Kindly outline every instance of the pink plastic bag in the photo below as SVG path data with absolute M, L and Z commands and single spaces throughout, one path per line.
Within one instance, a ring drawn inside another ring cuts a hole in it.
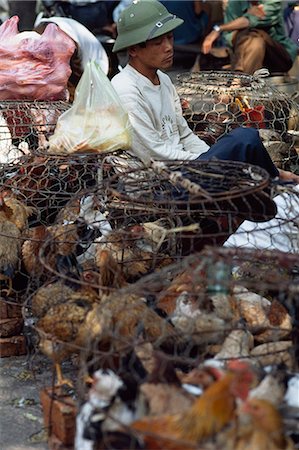
M 0 100 L 65 100 L 67 97 L 67 85 L 68 79 L 71 73 L 70 63 L 70 59 L 75 49 L 75 44 L 72 39 L 68 36 L 54 24 L 49 24 L 42 35 L 32 32 L 27 32 L 19 33 L 18 28 L 19 16 L 15 16 L 5 21 L 0 27 Z

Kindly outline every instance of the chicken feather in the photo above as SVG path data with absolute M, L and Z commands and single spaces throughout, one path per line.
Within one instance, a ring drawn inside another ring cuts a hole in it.
M 236 397 L 244 399 L 247 397 L 250 385 L 254 379 L 254 375 L 249 365 L 240 361 L 235 361 L 230 364 L 229 369 L 224 376 L 215 382 L 206 389 L 200 398 L 196 400 L 190 409 L 182 414 L 160 416 L 142 419 L 133 423 L 131 427 L 136 431 L 141 432 L 148 449 L 162 448 L 166 449 L 193 448 L 199 443 L 206 439 L 211 437 L 220 431 L 235 418 L 236 406 Z M 179 441 L 185 442 L 185 445 L 180 447 Z

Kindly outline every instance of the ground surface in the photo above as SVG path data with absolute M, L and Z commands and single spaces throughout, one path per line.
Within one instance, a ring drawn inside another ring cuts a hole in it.
M 41 407 L 40 408 L 39 395 L 40 389 L 44 387 L 47 382 L 51 385 L 52 371 L 51 365 L 42 357 L 36 357 L 32 364 L 29 362 L 27 357 L 11 357 L 0 359 L 0 446 L 1 450 L 43 450 L 48 448 L 47 443 L 47 434 L 44 428 Z

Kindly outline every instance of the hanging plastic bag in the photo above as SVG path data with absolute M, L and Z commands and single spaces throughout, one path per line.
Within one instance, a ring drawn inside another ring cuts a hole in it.
M 18 28 L 19 16 L 14 16 L 5 21 L 0 27 L 0 100 L 45 100 L 50 101 L 67 99 L 67 85 L 68 79 L 71 73 L 70 60 L 75 48 L 75 42 L 54 24 L 49 24 L 42 35 L 32 31 L 19 32 Z
M 117 94 L 109 80 L 96 62 L 94 61 L 88 63 L 75 92 L 75 98 L 72 107 L 61 115 L 58 120 L 54 134 L 49 138 L 49 152 L 64 154 L 97 152 L 95 153 L 109 152 L 121 149 L 125 150 L 129 148 L 131 143 L 131 128 L 127 112 L 124 109 Z

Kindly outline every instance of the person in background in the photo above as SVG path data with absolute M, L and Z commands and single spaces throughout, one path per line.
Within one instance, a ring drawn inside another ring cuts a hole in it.
M 299 1 L 298 0 L 294 1 L 287 2 L 287 6 L 284 9 L 284 21 L 287 35 L 291 38 L 294 43 L 299 47 Z
M 119 4 L 113 9 L 112 15 L 114 23 L 117 23 L 118 20 L 122 11 L 129 6 L 132 2 L 132 0 L 121 0 L 117 3 Z
M 76 45 L 76 49 L 71 59 L 71 65 L 72 73 L 69 80 L 68 87 L 70 94 L 70 101 L 73 101 L 75 89 L 88 62 L 93 60 L 97 62 L 105 74 L 107 75 L 109 71 L 109 62 L 107 54 L 102 44 L 97 39 L 84 25 L 73 19 L 65 17 L 56 17 L 54 16 L 50 18 L 42 18 L 38 17 L 34 25 L 34 30 L 41 34 L 49 23 L 54 23 L 71 38 L 72 38 Z
M 189 44 L 199 42 L 204 36 L 209 20 L 208 15 L 204 8 L 204 4 L 201 0 L 197 1 L 165 1 L 161 0 L 161 3 L 166 6 L 170 13 L 174 14 L 183 19 L 184 23 L 173 31 L 174 39 L 174 44 Z
M 268 69 L 270 73 L 281 72 L 287 72 L 291 69 L 297 54 L 297 45 L 286 35 L 281 1 L 277 0 L 245 1 L 247 0 L 229 0 L 226 6 L 224 14 L 224 23 L 220 25 L 215 25 L 212 30 L 206 37 L 202 45 L 202 50 L 205 54 L 210 52 L 213 45 L 222 33 L 228 45 L 232 49 L 231 64 L 231 69 L 237 71 L 253 74 L 255 71 L 264 67 Z
M 257 165 L 264 168 L 272 178 L 279 177 L 284 180 L 295 180 L 299 181 L 299 177 L 290 172 L 277 169 L 264 146 L 256 129 L 239 127 L 223 137 L 210 147 L 202 140 L 192 132 L 183 116 L 179 97 L 169 76 L 162 71 L 171 68 L 173 61 L 173 30 L 182 24 L 183 20 L 170 13 L 163 4 L 155 0 L 134 0 L 132 4 L 122 11 L 117 24 L 118 34 L 113 49 L 116 52 L 128 49 L 129 60 L 125 68 L 118 74 L 112 78 L 112 84 L 119 96 L 125 108 L 128 112 L 133 131 L 131 153 L 146 164 L 151 160 L 208 160 L 214 157 L 223 160 L 241 161 Z
M 36 16 L 36 10 L 37 2 L 29 0 L 25 1 L 15 0 L 17 1 L 8 0 L 8 11 L 9 17 L 16 15 L 19 17 L 19 31 L 27 31 L 32 30 Z

